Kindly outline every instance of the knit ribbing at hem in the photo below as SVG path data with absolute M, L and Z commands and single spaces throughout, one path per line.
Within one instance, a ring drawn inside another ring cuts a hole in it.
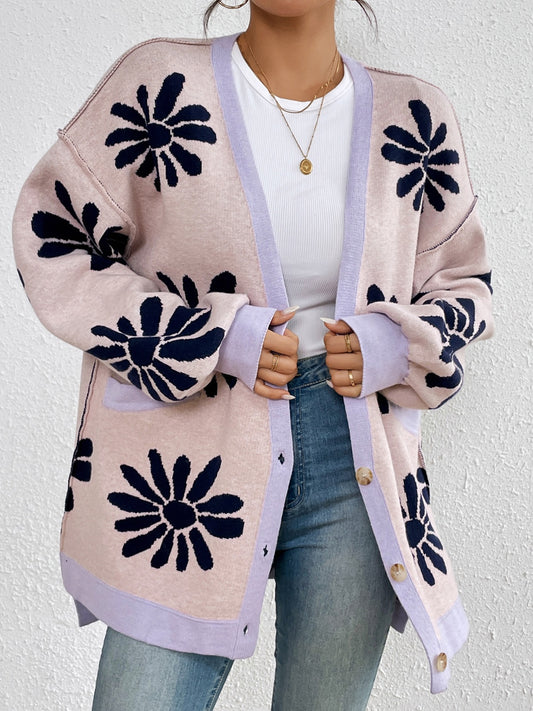
M 143 642 L 168 649 L 234 658 L 244 658 L 252 655 L 257 641 L 257 635 L 253 628 L 242 640 L 239 620 L 204 620 L 192 617 L 110 586 L 86 570 L 66 554 L 61 554 L 61 567 L 64 586 L 75 600 L 80 626 L 99 620 L 118 632 Z

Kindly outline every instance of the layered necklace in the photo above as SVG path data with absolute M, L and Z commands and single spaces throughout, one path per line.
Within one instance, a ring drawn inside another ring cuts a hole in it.
M 331 63 L 328 69 L 331 73 L 327 81 L 320 85 L 312 99 L 302 108 L 297 110 L 293 110 L 282 107 L 278 99 L 272 91 L 269 82 L 244 34 L 240 36 L 245 43 L 249 54 L 252 58 L 260 75 L 261 76 L 268 91 L 279 111 L 288 129 L 302 156 L 299 164 L 299 168 L 302 174 L 309 175 L 313 169 L 313 165 L 308 156 L 313 142 L 322 110 L 326 93 L 328 88 L 335 79 L 339 71 L 341 64 L 341 57 L 336 47 L 335 53 Z M 320 95 L 322 94 L 316 120 L 314 126 L 306 151 L 304 151 L 300 143 L 297 139 L 286 117 L 285 113 L 296 114 L 300 114 L 307 110 Z

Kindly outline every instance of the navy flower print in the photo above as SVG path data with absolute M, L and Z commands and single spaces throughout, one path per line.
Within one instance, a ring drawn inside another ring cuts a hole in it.
M 171 278 L 162 272 L 158 270 L 157 275 L 161 282 L 167 287 L 170 292 L 178 295 L 188 306 L 193 308 L 197 307 L 199 302 L 198 291 L 195 282 L 186 274 L 182 279 L 182 293 L 178 288 Z M 229 293 L 235 293 L 237 281 L 234 275 L 228 271 L 224 271 L 215 276 L 211 281 L 210 287 L 208 293 L 216 292 Z M 204 390 L 206 396 L 212 398 L 217 396 L 219 387 L 218 374 L 226 382 L 230 389 L 234 388 L 237 382 L 237 377 L 221 373 L 215 374 Z
M 216 135 L 212 128 L 204 124 L 212 117 L 207 109 L 198 104 L 190 104 L 176 108 L 176 103 L 183 89 L 185 81 L 184 74 L 172 73 L 165 78 L 151 109 L 147 87 L 143 84 L 138 87 L 136 95 L 138 107 L 122 103 L 114 103 L 110 113 L 131 125 L 118 128 L 108 135 L 105 144 L 109 147 L 127 143 L 116 155 L 115 165 L 119 170 L 133 163 L 143 157 L 135 172 L 137 176 L 144 178 L 154 175 L 154 185 L 157 190 L 161 191 L 161 172 L 170 188 L 178 184 L 177 164 L 189 176 L 201 175 L 202 169 L 201 159 L 175 139 L 183 139 L 186 143 L 194 141 L 212 144 L 216 143 Z
M 367 304 L 369 305 L 373 303 L 382 302 L 386 301 L 385 295 L 381 289 L 377 284 L 371 284 L 367 290 Z M 389 402 L 381 392 L 377 392 L 376 395 L 380 413 L 383 415 L 389 414 L 390 410 Z M 392 295 L 388 302 L 392 303 L 398 303 L 396 296 Z
M 39 211 L 33 215 L 31 224 L 33 232 L 44 241 L 38 251 L 38 256 L 44 258 L 51 258 L 60 257 L 76 250 L 83 250 L 91 255 L 91 269 L 98 271 L 105 269 L 118 262 L 125 264 L 123 257 L 127 248 L 128 237 L 120 231 L 120 226 L 106 227 L 98 240 L 95 235 L 100 212 L 97 206 L 91 202 L 86 203 L 82 209 L 81 217 L 75 212 L 69 193 L 63 184 L 58 179 L 55 183 L 55 193 L 59 202 L 67 213 L 72 217 L 76 224 L 62 216 L 49 212 Z
M 491 284 L 492 272 L 482 274 L 474 275 L 473 278 L 476 278 L 480 280 L 486 285 L 492 295 L 493 289 Z
M 406 507 L 402 507 L 402 511 L 408 543 L 412 551 L 413 557 L 419 568 L 424 580 L 428 585 L 433 586 L 436 582 L 434 574 L 431 568 L 438 570 L 444 574 L 448 573 L 445 562 L 440 552 L 444 548 L 438 537 L 430 520 L 428 510 L 430 503 L 430 497 L 429 486 L 425 470 L 420 467 L 417 471 L 416 479 L 410 472 L 404 479 L 403 486 L 406 498 Z
M 163 301 L 154 295 L 144 300 L 140 307 L 140 330 L 138 331 L 127 317 L 123 316 L 118 319 L 116 330 L 99 324 L 91 329 L 92 333 L 107 340 L 110 345 L 98 345 L 89 349 L 88 353 L 106 362 L 139 389 L 145 389 L 154 400 L 176 401 L 183 397 L 182 393 L 195 385 L 198 379 L 176 369 L 176 362 L 188 362 L 209 357 L 217 350 L 224 336 L 224 330 L 218 326 L 200 335 L 196 335 L 209 321 L 211 309 L 207 308 L 190 309 L 180 305 L 172 313 L 165 328 L 161 331 L 161 323 L 163 312 Z
M 418 136 L 397 125 L 389 125 L 384 131 L 384 135 L 393 142 L 384 144 L 381 151 L 385 159 L 407 166 L 417 166 L 397 181 L 397 195 L 401 198 L 405 197 L 415 190 L 413 201 L 413 210 L 418 211 L 422 204 L 422 199 L 425 193 L 428 202 L 438 213 L 445 209 L 445 200 L 439 188 L 457 195 L 460 191 L 458 183 L 443 167 L 460 164 L 458 151 L 442 147 L 447 137 L 447 125 L 441 122 L 434 132 L 431 114 L 427 105 L 420 100 L 411 100 L 408 105 L 418 130 Z
M 453 363 L 455 367 L 453 374 L 449 376 L 441 376 L 431 372 L 426 375 L 426 385 L 431 388 L 437 387 L 453 389 L 460 385 L 463 375 L 463 369 L 455 353 L 469 342 L 482 334 L 487 326 L 483 319 L 475 330 L 475 306 L 473 300 L 466 298 L 456 298 L 457 307 L 443 300 L 429 301 L 422 302 L 434 304 L 442 309 L 442 316 L 422 316 L 421 320 L 426 322 L 438 330 L 440 334 L 443 346 L 440 358 L 445 364 Z
M 73 455 L 69 479 L 69 483 L 65 503 L 65 511 L 70 512 L 74 506 L 74 497 L 70 479 L 74 478 L 83 482 L 90 482 L 92 471 L 92 465 L 90 460 L 93 453 L 93 444 L 91 439 L 87 438 L 83 438 L 78 441 Z
M 376 284 L 372 284 L 367 290 L 367 304 L 370 304 L 378 302 L 385 302 L 386 300 L 385 296 L 383 292 Z M 392 303 L 398 303 L 396 296 L 393 295 L 389 300 Z
M 148 454 L 151 476 L 151 481 L 146 480 L 133 466 L 121 465 L 122 475 L 136 493 L 114 492 L 108 495 L 109 502 L 122 511 L 133 515 L 115 521 L 115 529 L 120 532 L 143 532 L 127 540 L 123 545 L 122 554 L 127 558 L 147 551 L 157 544 L 150 561 L 152 567 L 158 569 L 168 564 L 173 554 L 176 571 L 184 572 L 190 563 L 191 549 L 199 567 L 205 571 L 213 569 L 214 561 L 208 544 L 209 536 L 221 539 L 235 539 L 242 535 L 245 523 L 241 518 L 229 516 L 242 508 L 244 502 L 237 495 L 225 493 L 209 496 L 209 492 L 217 477 L 221 466 L 221 457 L 216 455 L 190 483 L 191 461 L 184 455 L 179 456 L 174 463 L 171 478 L 165 471 L 160 453 L 155 449 L 151 449 Z
M 376 395 L 378 406 L 381 414 L 384 415 L 389 414 L 390 408 L 389 402 L 385 396 L 381 393 L 377 391 Z

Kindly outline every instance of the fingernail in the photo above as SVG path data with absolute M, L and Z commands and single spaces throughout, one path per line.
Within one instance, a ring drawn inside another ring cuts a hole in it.
M 331 388 L 333 389 L 334 387 L 331 380 L 326 380 L 326 384 Z
M 298 306 L 289 307 L 283 310 L 282 313 L 283 314 L 288 314 L 293 313 L 299 309 L 301 307 L 297 305 Z
M 295 399 L 295 396 L 289 394 L 285 394 L 281 396 L 281 399 L 286 400 L 291 400 Z
M 337 323 L 338 322 L 334 319 L 324 317 L 320 317 L 320 320 L 327 324 L 332 324 L 332 325 Z

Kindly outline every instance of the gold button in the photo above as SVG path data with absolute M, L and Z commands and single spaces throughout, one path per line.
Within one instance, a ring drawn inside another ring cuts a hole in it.
M 390 570 L 391 577 L 396 581 L 400 582 L 404 581 L 407 577 L 407 573 L 403 565 L 398 563 L 393 565 Z
M 373 472 L 369 468 L 365 467 L 359 467 L 356 472 L 356 479 L 359 484 L 365 486 L 371 483 L 373 476 Z
M 443 652 L 437 656 L 436 661 L 436 668 L 438 672 L 444 672 L 447 667 L 447 655 Z

